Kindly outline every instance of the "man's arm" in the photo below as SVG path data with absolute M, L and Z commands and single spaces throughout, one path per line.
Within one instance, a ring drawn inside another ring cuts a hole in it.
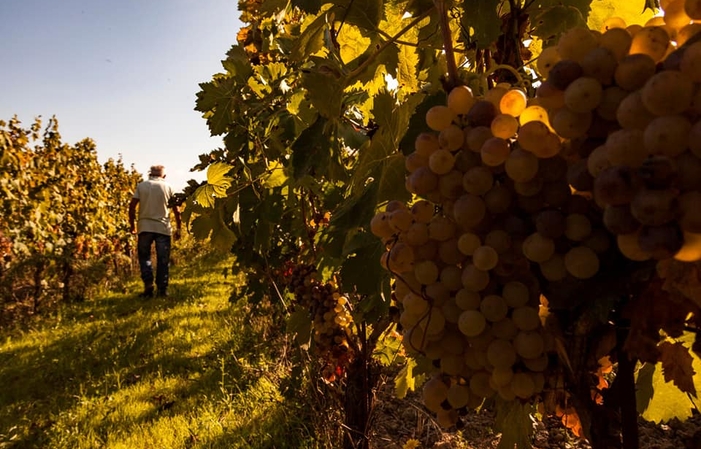
M 137 232 L 135 224 L 136 218 L 136 207 L 139 202 L 139 198 L 132 198 L 129 205 L 128 215 L 129 217 L 130 232 L 135 235 Z
M 174 215 L 176 223 L 176 229 L 174 233 L 174 239 L 179 240 L 181 236 L 181 213 L 179 209 L 179 206 L 175 205 L 172 208 Z

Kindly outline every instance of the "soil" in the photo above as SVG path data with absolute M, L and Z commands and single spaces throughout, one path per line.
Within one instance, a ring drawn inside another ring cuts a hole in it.
M 374 449 L 403 449 L 407 448 L 434 449 L 495 449 L 499 442 L 500 436 L 492 431 L 494 416 L 491 411 L 473 412 L 461 418 L 462 426 L 461 430 L 444 430 L 434 420 L 431 413 L 423 407 L 419 396 L 416 392 L 403 399 L 398 399 L 394 396 L 391 384 L 387 384 L 378 391 L 370 445 Z M 659 425 L 642 420 L 639 421 L 640 449 L 701 449 L 701 414 L 695 413 L 692 418 L 684 422 L 674 421 Z M 587 441 L 577 437 L 567 430 L 558 419 L 553 417 L 542 421 L 534 420 L 534 431 L 532 441 L 533 449 L 592 449 Z M 405 446 L 409 440 L 415 440 L 419 444 Z

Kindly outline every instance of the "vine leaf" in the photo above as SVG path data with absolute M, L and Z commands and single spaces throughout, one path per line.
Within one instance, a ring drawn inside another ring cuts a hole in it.
M 308 312 L 302 308 L 300 308 L 291 313 L 288 318 L 286 328 L 288 333 L 295 335 L 295 339 L 302 349 L 308 349 L 311 335 L 312 323 Z
M 530 438 L 533 428 L 531 418 L 532 406 L 516 401 L 498 401 L 497 406 L 497 414 L 495 420 L 495 430 L 502 433 L 497 449 L 532 449 Z
M 658 262 L 657 267 L 657 271 L 659 275 L 664 281 L 662 289 L 671 293 L 677 293 L 682 295 L 696 304 L 701 307 L 701 279 L 698 264 L 693 264 L 681 262 L 671 259 Z
M 701 406 L 701 401 L 690 393 L 682 391 L 674 382 L 668 382 L 666 378 L 669 374 L 664 372 L 666 368 L 663 363 L 651 364 L 647 363 L 639 372 L 636 382 L 636 395 L 638 410 L 644 419 L 657 423 L 666 422 L 676 418 L 682 421 L 692 416 L 692 410 Z M 701 372 L 701 359 L 687 350 L 683 352 L 679 349 L 663 349 L 670 352 L 667 357 L 680 357 L 676 352 L 681 353 L 683 358 L 691 357 L 691 367 L 686 369 L 691 369 L 695 372 Z M 694 337 L 693 333 L 685 333 L 675 344 L 683 344 L 688 347 L 693 343 Z M 701 379 L 698 375 L 691 379 L 694 391 L 701 389 Z M 665 342 L 660 345 L 661 351 L 664 344 L 669 342 Z M 675 365 L 679 362 L 667 362 Z
M 221 162 L 217 162 L 210 165 L 207 170 L 207 182 L 205 185 L 198 187 L 194 194 L 195 201 L 200 205 L 206 208 L 210 208 L 214 207 L 215 199 L 226 197 L 226 193 L 232 182 L 232 178 L 227 175 L 232 168 L 231 165 Z
M 622 2 L 618 0 L 598 0 L 591 3 L 591 11 L 588 18 L 588 25 L 591 29 L 598 30 L 602 28 L 604 21 L 608 18 L 615 16 L 623 19 L 627 25 L 638 24 L 642 25 L 655 14 L 655 9 L 648 10 L 648 4 L 655 2 L 657 0 L 645 0 L 645 6 L 641 9 L 641 2 L 633 1 Z
M 693 358 L 683 343 L 679 342 L 673 343 L 666 341 L 659 344 L 660 354 L 660 359 L 662 366 L 664 378 L 666 382 L 672 382 L 683 392 L 688 393 L 696 397 L 696 389 L 694 385 L 693 378 L 695 372 L 692 366 Z
M 335 2 L 340 10 L 336 15 L 338 19 L 344 19 L 345 23 L 352 24 L 367 30 L 373 30 L 377 28 L 383 16 L 384 4 L 383 0 L 344 0 L 339 2 Z
M 471 38 L 476 43 L 478 48 L 488 48 L 498 37 L 501 32 L 501 22 L 497 10 L 501 3 L 501 0 L 463 0 L 463 7 L 465 11 L 470 11 L 470 14 L 463 14 L 462 19 L 462 26 L 467 30 L 474 30 Z
M 395 390 L 396 396 L 400 399 L 405 398 L 408 392 L 414 390 L 416 386 L 416 377 L 414 376 L 413 369 L 416 365 L 416 361 L 412 359 L 407 359 L 405 364 L 395 378 Z

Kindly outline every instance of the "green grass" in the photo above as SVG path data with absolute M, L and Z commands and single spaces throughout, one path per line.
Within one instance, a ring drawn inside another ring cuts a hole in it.
M 123 448 L 127 449 L 150 448 L 316 448 L 302 405 L 285 400 L 277 388 L 288 376 L 286 364 L 279 359 L 279 352 L 266 345 L 267 318 L 248 314 L 244 300 L 234 304 L 229 302 L 231 287 L 238 279 L 223 273 L 232 263 L 229 257 L 192 254 L 181 258 L 181 263 L 171 270 L 170 297 L 146 300 L 136 297 L 141 288 L 137 278 L 123 287 L 127 293 L 108 293 L 81 303 L 65 304 L 51 315 L 35 321 L 29 327 L 0 331 L 0 448 Z

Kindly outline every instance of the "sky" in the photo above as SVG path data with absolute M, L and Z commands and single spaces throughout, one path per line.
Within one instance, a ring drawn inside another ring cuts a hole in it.
M 167 179 L 176 190 L 182 190 L 188 179 L 205 180 L 204 172 L 189 173 L 198 162 L 198 155 L 223 146 L 221 137 L 211 137 L 205 121 L 194 108 L 199 83 L 210 81 L 215 73 L 222 72 L 221 60 L 236 41 L 236 35 L 241 26 L 236 0 L 0 0 L 0 120 L 7 120 L 16 115 L 27 128 L 37 116 L 42 116 L 44 123 L 53 115 L 57 117 L 63 142 L 73 144 L 88 136 L 96 142 L 100 162 L 121 156 L 126 166 L 133 164 L 144 175 L 151 165 L 161 164 L 166 167 Z

